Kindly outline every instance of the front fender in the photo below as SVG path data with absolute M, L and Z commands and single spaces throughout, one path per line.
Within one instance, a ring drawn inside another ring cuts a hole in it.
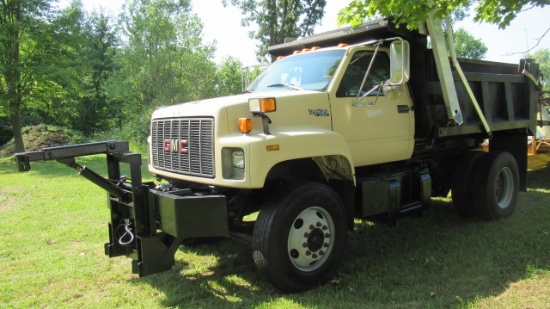
M 249 147 L 249 152 L 246 156 L 247 162 L 249 185 L 253 188 L 259 188 L 263 187 L 267 175 L 272 168 L 277 164 L 281 162 L 297 159 L 331 156 L 340 156 L 346 159 L 350 166 L 351 178 L 354 174 L 353 163 L 350 151 L 347 144 L 341 135 L 329 130 L 322 130 L 308 131 L 301 128 L 297 130 L 289 130 L 268 135 L 259 136 L 250 142 Z

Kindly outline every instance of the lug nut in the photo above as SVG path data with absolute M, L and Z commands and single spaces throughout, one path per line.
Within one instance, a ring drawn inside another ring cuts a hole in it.
M 311 251 L 307 250 L 309 251 L 306 251 L 306 255 L 309 255 L 307 256 L 311 255 Z

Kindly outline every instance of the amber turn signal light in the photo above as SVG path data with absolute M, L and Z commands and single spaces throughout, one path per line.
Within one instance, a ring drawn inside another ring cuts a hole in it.
M 252 130 L 252 120 L 248 118 L 239 118 L 238 120 L 238 124 L 239 130 L 241 133 L 246 134 L 250 133 Z

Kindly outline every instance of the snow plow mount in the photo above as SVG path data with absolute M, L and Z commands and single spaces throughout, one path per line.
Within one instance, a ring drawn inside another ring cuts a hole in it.
M 105 254 L 110 257 L 125 256 L 132 258 L 132 271 L 141 277 L 169 270 L 175 263 L 174 254 L 185 239 L 200 237 L 221 237 L 228 236 L 228 225 L 225 196 L 215 195 L 194 194 L 190 189 L 173 192 L 158 189 L 153 182 L 143 183 L 141 169 L 141 154 L 129 152 L 129 145 L 127 141 L 105 141 L 99 142 L 46 148 L 36 151 L 15 154 L 19 171 L 29 171 L 31 167 L 30 162 L 55 160 L 77 170 L 85 178 L 107 191 L 110 211 L 109 234 L 109 243 L 105 243 Z M 76 162 L 75 157 L 105 154 L 107 161 L 107 178 Z M 127 177 L 121 175 L 120 162 L 129 164 L 131 182 L 127 182 Z

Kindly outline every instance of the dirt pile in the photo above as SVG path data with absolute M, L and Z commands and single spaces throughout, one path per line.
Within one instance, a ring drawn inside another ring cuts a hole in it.
M 24 128 L 22 132 L 26 151 L 33 151 L 48 147 L 58 146 L 78 142 L 79 139 L 78 134 L 70 130 L 54 126 L 44 125 L 33 126 Z M 0 157 L 7 157 L 13 155 L 15 148 L 15 144 L 14 139 L 12 139 L 0 147 Z

